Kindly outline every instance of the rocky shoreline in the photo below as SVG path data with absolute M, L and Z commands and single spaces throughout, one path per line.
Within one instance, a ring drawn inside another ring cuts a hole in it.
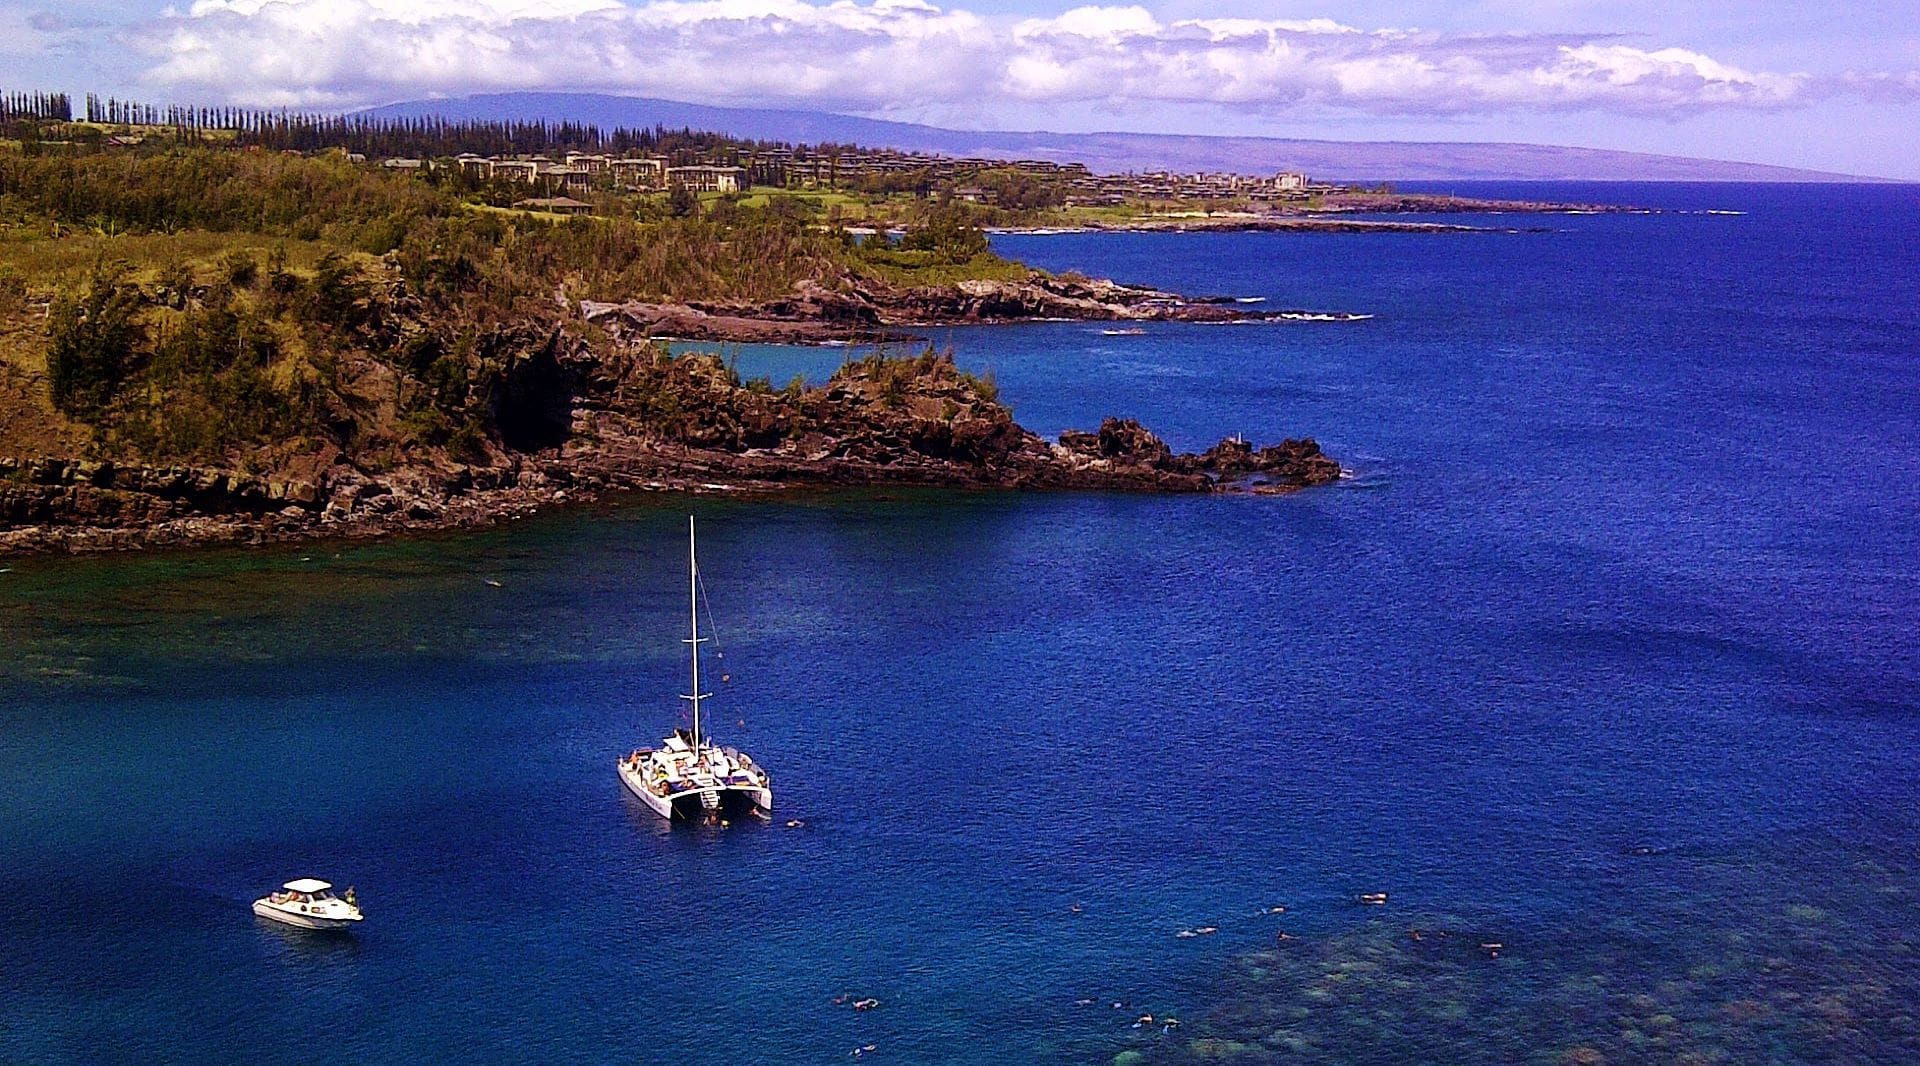
M 1290 215 L 1221 214 L 1189 217 L 1148 217 L 1116 223 L 1093 222 L 1071 227 L 998 228 L 997 233 L 1036 235 L 1112 232 L 1182 233 L 1233 232 L 1331 233 L 1407 233 L 1474 234 L 1531 232 L 1546 232 L 1546 227 L 1498 227 L 1469 224 Z
M 1463 196 L 1445 193 L 1381 192 L 1350 191 L 1324 195 L 1314 213 L 1334 213 L 1351 212 L 1377 214 L 1391 213 L 1426 214 L 1560 214 L 1641 213 L 1648 209 L 1612 203 L 1584 203 L 1560 201 L 1526 201 Z
M 949 326 L 1062 320 L 1112 323 L 1281 321 L 1308 318 L 1324 321 L 1365 318 L 1348 312 L 1255 308 L 1224 298 L 1194 298 L 1153 288 L 1034 271 L 1018 281 L 971 280 L 943 286 L 891 289 L 845 281 L 832 288 L 805 281 L 786 297 L 757 303 L 582 303 L 582 316 L 625 342 L 654 338 L 735 343 L 823 344 L 837 342 L 885 343 L 914 340 L 913 330 Z
M 987 386 L 939 355 L 851 362 L 822 388 L 778 391 L 739 380 L 718 358 L 706 355 L 669 356 L 654 346 L 622 345 L 603 355 L 581 342 L 562 344 L 556 340 L 515 364 L 496 407 L 499 418 L 552 443 L 542 447 L 491 455 L 483 462 L 457 462 L 440 453 L 388 470 L 365 469 L 343 460 L 311 480 L 273 479 L 208 466 L 151 466 L 59 457 L 0 458 L 0 554 L 276 543 L 485 526 L 545 508 L 586 502 L 625 492 L 775 492 L 841 486 L 924 486 L 1128 491 L 1278 493 L 1337 480 L 1341 467 L 1308 438 L 1261 448 L 1230 439 L 1200 454 L 1180 454 L 1132 420 L 1107 419 L 1096 432 L 1069 432 L 1049 443 L 1017 424 Z
M 1314 209 L 1228 210 L 1204 213 L 1149 214 L 1119 219 L 1092 219 L 1066 226 L 1007 226 L 993 228 L 995 233 L 1037 235 L 1110 232 L 1187 233 L 1230 232 L 1319 233 L 1413 233 L 1444 234 L 1543 233 L 1551 229 L 1537 224 L 1524 226 L 1351 217 L 1357 215 L 1577 215 L 1651 212 L 1646 209 L 1618 205 L 1494 200 L 1427 194 L 1359 194 L 1330 195 Z

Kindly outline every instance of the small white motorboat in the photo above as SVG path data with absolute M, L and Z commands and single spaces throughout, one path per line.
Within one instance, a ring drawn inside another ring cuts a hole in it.
M 258 916 L 304 929 L 326 930 L 351 928 L 362 921 L 364 916 L 354 899 L 352 887 L 347 888 L 344 898 L 333 894 L 331 883 L 312 878 L 303 878 L 285 883 L 282 890 L 255 901 L 251 910 Z

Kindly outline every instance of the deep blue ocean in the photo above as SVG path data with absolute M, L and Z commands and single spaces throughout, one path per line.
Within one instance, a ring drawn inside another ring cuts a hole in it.
M 1041 434 L 1132 415 L 1181 448 L 1311 434 L 1352 472 L 1341 484 L 1278 498 L 897 491 L 740 500 L 640 497 L 455 536 L 206 553 L 0 562 L 0 1061 L 835 1063 L 889 1063 L 1914 1061 L 1920 1034 L 1920 187 L 1457 186 L 1460 191 L 1630 203 L 1662 213 L 1488 218 L 1547 232 L 1468 234 L 1057 235 L 997 238 L 1002 252 L 1046 268 L 1374 317 L 1360 322 L 1156 326 L 1134 338 L 1067 323 L 947 331 L 940 336 Z M 684 689 L 684 524 L 695 512 L 720 653 L 714 729 L 774 771 L 776 823 L 670 830 L 620 789 L 614 759 L 677 723 Z M 286 934 L 250 916 L 252 898 L 303 874 L 354 885 L 371 918 L 347 938 Z M 824 376 L 844 352 L 756 348 L 736 352 L 743 373 Z

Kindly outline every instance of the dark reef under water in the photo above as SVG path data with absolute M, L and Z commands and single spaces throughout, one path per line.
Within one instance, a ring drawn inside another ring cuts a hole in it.
M 1286 1062 L 1530 1062 L 1588 1066 L 1610 1063 L 1898 1062 L 1920 1059 L 1920 860 L 1910 849 L 1869 859 L 1860 847 L 1818 837 L 1795 840 L 1791 852 L 1757 856 L 1745 850 L 1715 855 L 1666 851 L 1635 856 L 1636 877 L 1615 879 L 1613 903 L 1577 920 L 1549 923 L 1499 913 L 1382 907 L 1338 921 L 1319 934 L 1284 934 L 1269 947 L 1237 955 L 1225 969 L 1214 1006 L 1199 1024 L 1147 1026 L 1115 1063 Z M 1634 882 L 1682 885 L 1688 899 L 1648 899 Z

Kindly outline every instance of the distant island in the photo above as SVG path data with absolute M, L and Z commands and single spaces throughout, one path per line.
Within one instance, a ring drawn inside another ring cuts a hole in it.
M 57 551 L 282 540 L 479 524 L 616 490 L 767 491 L 826 485 L 900 485 L 1274 492 L 1333 481 L 1341 468 L 1309 439 L 1258 448 L 1234 438 L 1198 455 L 1178 455 L 1138 423 L 1114 419 L 1048 443 L 1015 424 L 992 382 L 923 347 L 850 359 L 827 383 L 746 381 L 715 355 L 671 355 L 657 339 L 695 321 L 728 338 L 728 321 L 801 330 L 804 339 L 897 337 L 904 325 L 1067 317 L 1128 322 L 1283 317 L 1292 313 L 1036 271 L 995 256 L 977 223 L 981 206 L 949 197 L 883 193 L 876 202 L 901 209 L 902 229 L 861 234 L 796 196 L 689 187 L 622 189 L 588 166 L 550 166 L 600 175 L 582 189 L 591 212 L 567 214 L 537 167 L 479 173 L 460 158 L 575 157 L 693 158 L 743 148 L 713 135 L 484 124 L 434 127 L 87 102 L 91 118 L 74 119 L 64 98 L 0 102 L 0 457 L 0 551 Z M 348 139 L 444 149 L 372 159 Z

